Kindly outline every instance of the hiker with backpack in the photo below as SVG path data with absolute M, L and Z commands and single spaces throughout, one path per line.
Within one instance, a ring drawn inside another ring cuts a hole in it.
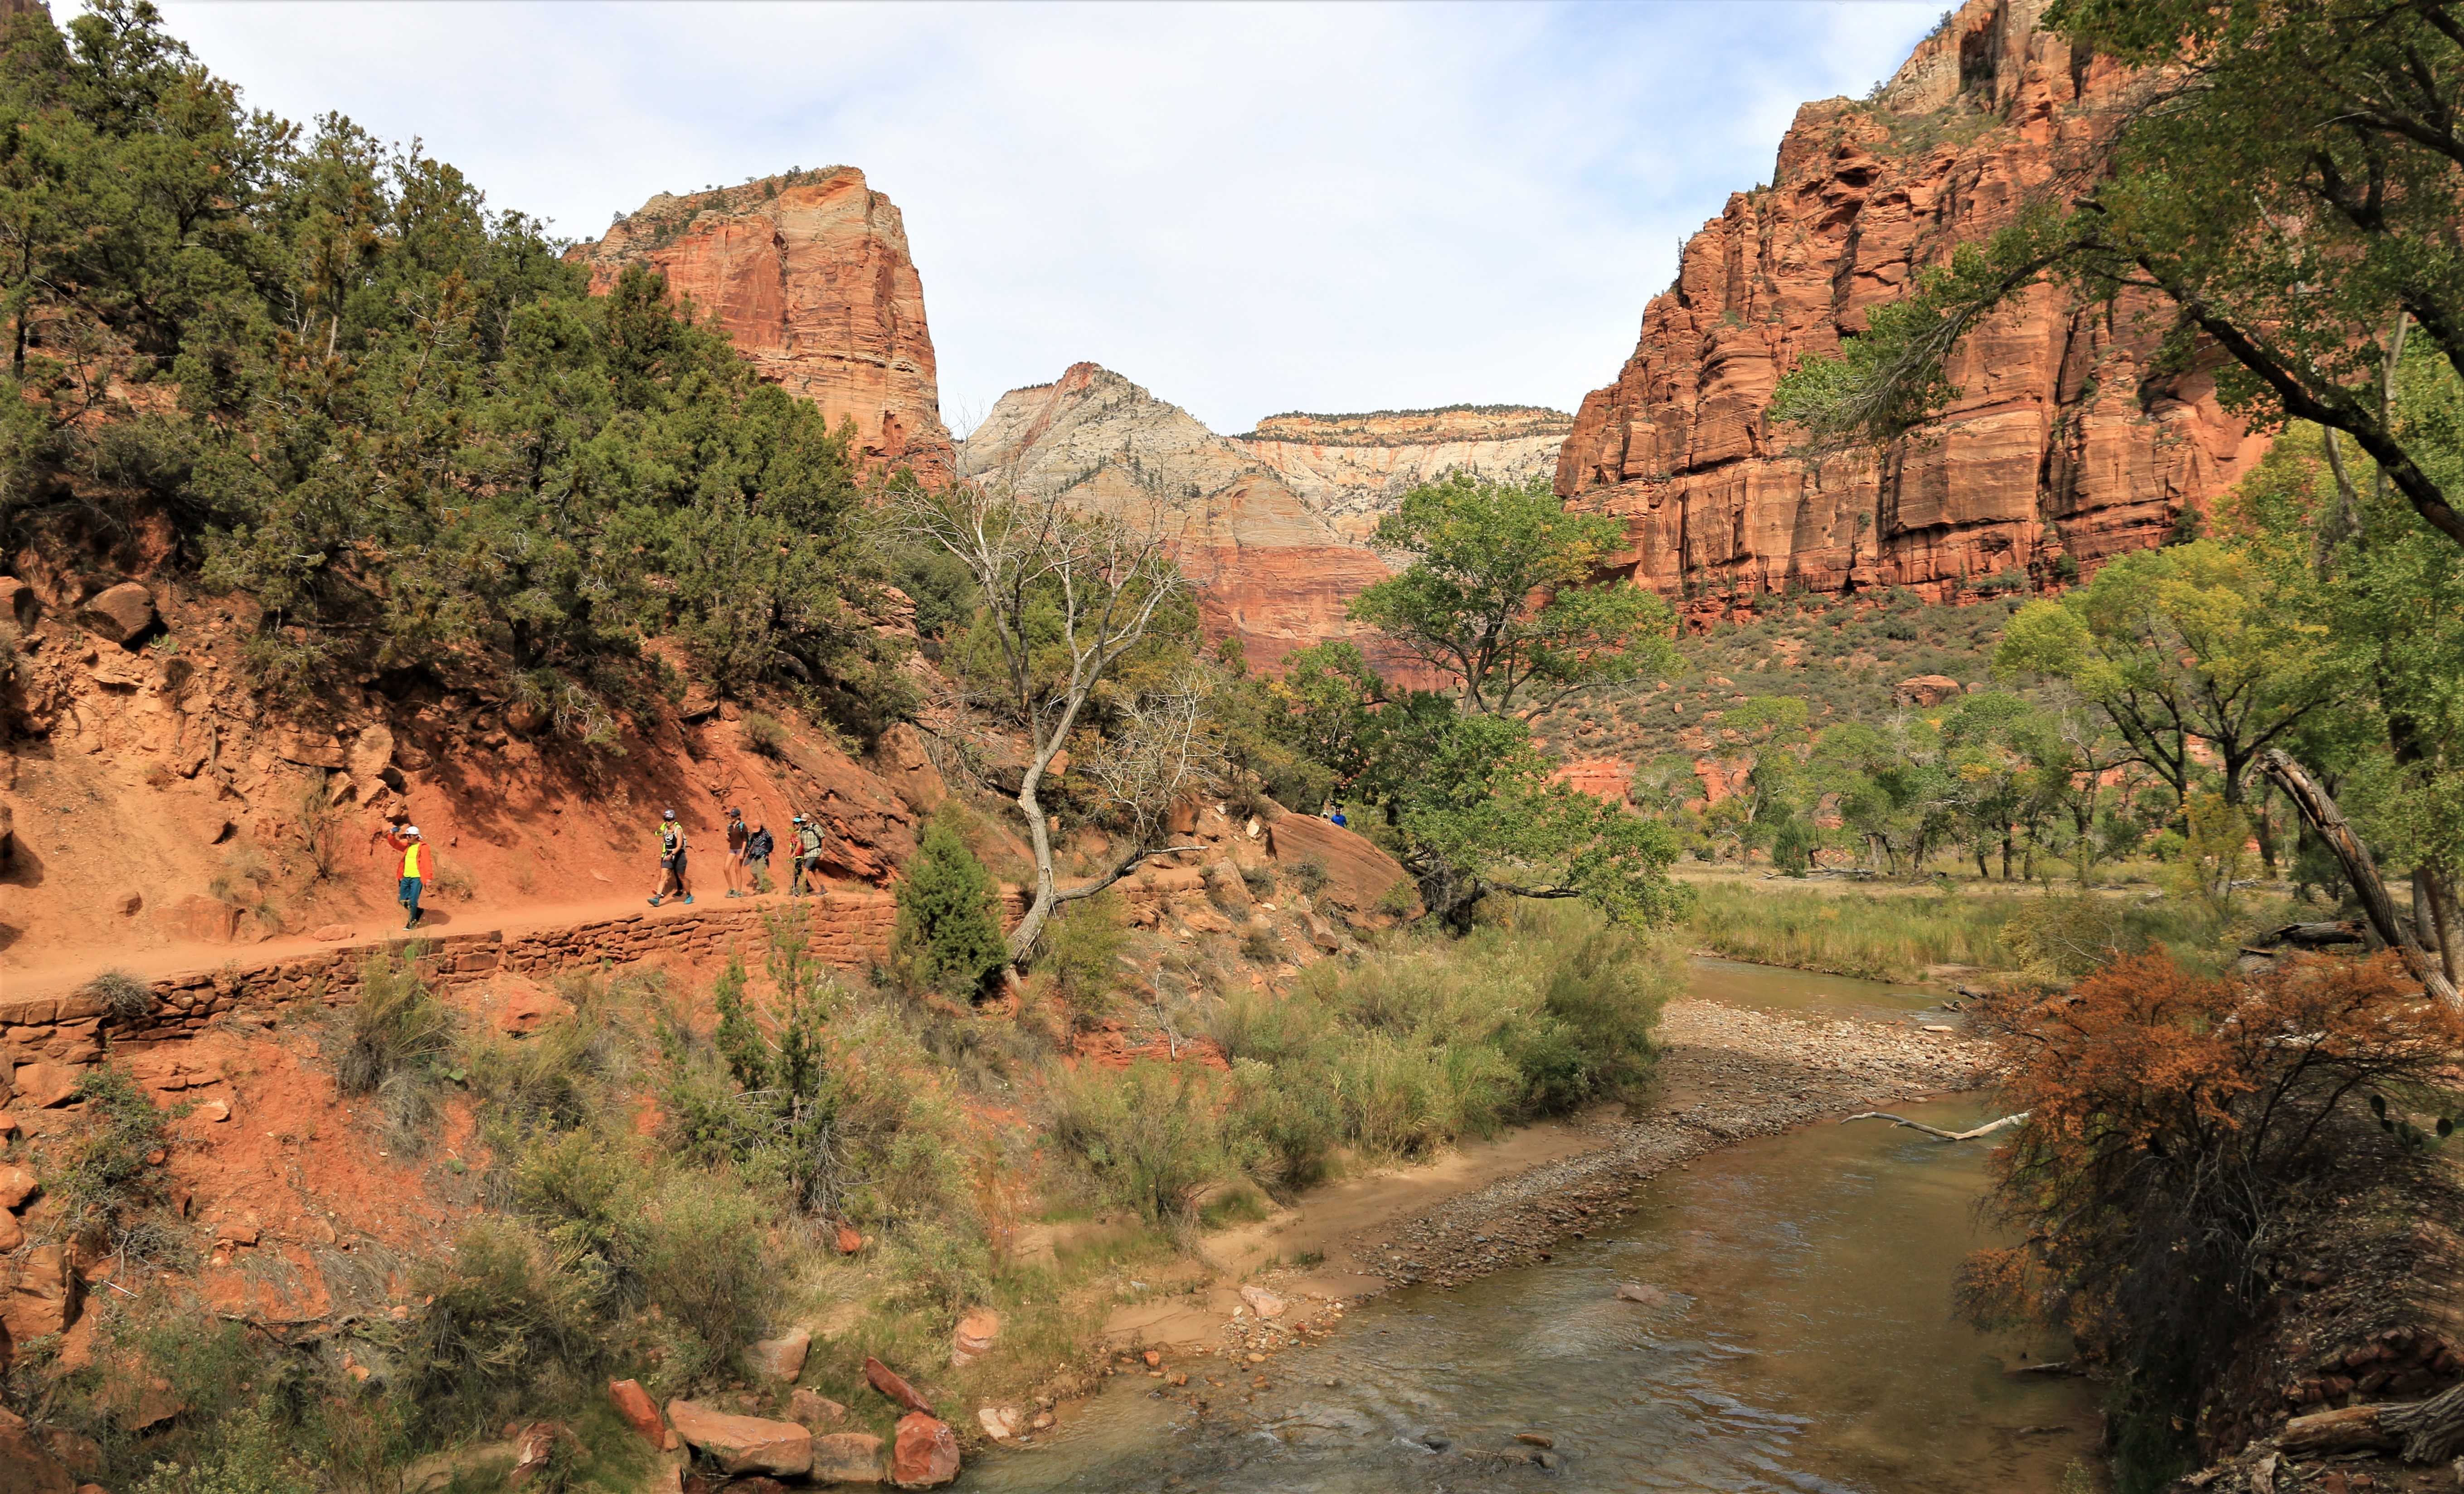
M 816 894 L 821 891 L 821 868 L 824 839 L 816 823 L 801 813 L 793 817 L 792 870 L 789 890 L 791 897 L 803 895 L 805 880 L 809 875 Z
M 772 890 L 768 880 L 768 865 L 775 848 L 774 839 L 764 824 L 756 823 L 747 839 L 744 853 L 744 866 L 748 884 L 754 893 L 763 893 Z
M 745 872 L 746 849 L 752 833 L 743 819 L 741 809 L 731 805 L 727 810 L 728 821 L 725 830 L 727 856 L 722 868 L 729 898 L 747 896 Z
M 661 906 L 672 886 L 674 893 L 688 906 L 693 902 L 687 877 L 688 841 L 674 810 L 671 808 L 664 811 L 659 826 L 660 851 L 660 878 L 657 887 L 648 900 L 651 907 Z

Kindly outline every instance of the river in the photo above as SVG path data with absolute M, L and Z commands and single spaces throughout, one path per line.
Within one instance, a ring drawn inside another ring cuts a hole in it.
M 1975 1217 L 1985 1153 L 1877 1123 L 1827 1125 L 1727 1148 L 1644 1184 L 1630 1215 L 1586 1239 L 1562 1241 L 1551 1263 L 1502 1272 L 1453 1289 L 1401 1289 L 1353 1312 L 1333 1339 L 1238 1370 L 1213 1357 L 1176 1362 L 1192 1379 L 1180 1393 L 1140 1374 L 1120 1376 L 1036 1446 L 987 1458 L 967 1474 L 965 1487 L 981 1490 L 1309 1490 L 1339 1494 L 1556 1487 L 1594 1490 L 1898 1494 L 1984 1490 L 2057 1494 L 2072 1465 L 2093 1462 L 2094 1404 L 2080 1382 L 2010 1374 L 2010 1368 L 2064 1356 L 2059 1344 L 1976 1332 L 1951 1316 L 1950 1286 L 1960 1260 L 1986 1238 Z M 1701 992 L 1744 1003 L 1881 1017 L 1939 1000 L 1903 989 L 1706 961 Z M 1910 1109 L 1942 1126 L 1983 1118 L 1980 1103 L 1958 1099 Z M 1668 1292 L 1656 1307 L 1617 1300 L 1627 1281 Z M 1549 1438 L 1557 1469 L 1537 1466 L 1518 1432 Z

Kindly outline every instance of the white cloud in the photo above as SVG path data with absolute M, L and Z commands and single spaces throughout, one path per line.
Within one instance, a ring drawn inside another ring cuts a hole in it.
M 1938 15 L 1938 3 L 1583 6 L 950 6 L 161 3 L 171 28 L 259 106 L 300 120 L 335 108 L 389 140 L 418 137 L 508 206 L 552 218 L 561 232 L 586 238 L 657 190 L 687 191 L 799 165 L 856 165 L 902 209 L 924 283 L 946 410 L 955 421 L 1082 358 L 1104 363 L 1229 431 L 1271 411 L 1527 400 L 1568 407 L 1612 376 L 1631 347 L 1641 308 L 1672 275 L 1677 245 L 1733 191 L 1768 178 L 1778 137 L 1800 100 L 1864 90 L 1891 71 Z

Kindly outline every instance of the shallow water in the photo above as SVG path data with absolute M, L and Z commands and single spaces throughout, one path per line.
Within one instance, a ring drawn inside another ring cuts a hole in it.
M 1691 994 L 1702 999 L 1753 1008 L 1874 1020 L 1903 1018 L 1940 1006 L 1945 995 L 1909 985 L 1838 977 L 1706 956 L 1692 959 Z
M 1213 1357 L 1177 1361 L 1211 1406 L 1201 1415 L 1142 1375 L 1122 1375 L 1038 1447 L 997 1455 L 970 1469 L 963 1485 L 978 1490 L 1320 1490 L 1343 1493 L 1534 1488 L 1900 1494 L 1988 1490 L 2052 1494 L 2070 1461 L 2087 1460 L 2095 1417 L 2079 1383 L 2013 1377 L 2002 1368 L 2063 1356 L 2057 1345 L 1985 1336 L 1952 1320 L 1948 1291 L 1957 1262 L 1983 1239 L 1972 1209 L 1983 1184 L 1983 1152 L 1870 1122 L 1739 1144 L 1661 1176 L 1636 1195 L 1636 1211 L 1592 1240 L 1563 1241 L 1552 1263 L 1507 1271 L 1458 1288 L 1401 1290 L 1353 1312 L 1334 1341 L 1238 1372 Z M 1553 1437 L 1559 1470 L 1478 1455 L 1513 1449 L 1525 1430 Z M 1983 1118 L 1975 1102 L 1950 1101 L 1909 1109 L 1942 1126 Z M 1614 1299 L 1617 1283 L 1653 1283 L 1674 1295 L 1649 1308 Z

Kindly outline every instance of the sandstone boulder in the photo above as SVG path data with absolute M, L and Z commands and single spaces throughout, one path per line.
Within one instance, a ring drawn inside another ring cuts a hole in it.
M 849 1411 L 846 1406 L 807 1388 L 799 1387 L 792 1392 L 788 1409 L 789 1418 L 818 1433 L 825 1428 L 838 1426 L 846 1421 Z
M 1228 910 L 1243 910 L 1253 906 L 1254 901 L 1238 867 L 1228 859 L 1215 862 L 1205 868 L 1204 875 L 1210 897 Z
M 0 1423 L 0 1494 L 76 1494 L 77 1480 L 26 1423 L 11 1416 L 8 1423 Z
M 1960 695 L 1965 688 L 1957 680 L 1938 674 L 1915 676 L 1902 681 L 1894 688 L 1893 696 L 1896 704 L 1920 708 L 1930 707 Z
M 668 1417 L 681 1439 L 729 1472 L 799 1476 L 808 1473 L 813 1463 L 813 1437 L 808 1429 L 792 1422 L 727 1414 L 690 1400 L 676 1399 L 667 1405 Z
M 1617 1286 L 1614 1294 L 1617 1300 L 1650 1307 L 1664 1306 L 1669 1300 L 1669 1294 L 1662 1288 L 1649 1284 L 1624 1283 Z
M 998 1442 L 1010 1440 L 1017 1436 L 1024 1424 L 1024 1419 L 1016 1408 L 999 1408 L 987 1405 L 979 1408 L 977 1414 L 979 1424 L 986 1435 Z
M 1317 895 L 1356 924 L 1373 917 L 1391 891 L 1400 885 L 1410 896 L 1413 910 L 1418 911 L 1417 890 L 1400 865 L 1361 835 L 1314 816 L 1287 813 L 1267 824 L 1268 850 L 1279 865 L 1289 868 L 1312 863 L 1325 872 L 1325 883 Z
M 33 1195 L 37 1186 L 35 1175 L 26 1167 L 11 1164 L 0 1164 L 0 1209 L 11 1210 L 18 1209 Z
M 902 721 L 892 725 L 877 738 L 869 756 L 873 771 L 918 815 L 929 815 L 947 798 L 948 788 L 925 748 L 922 733 L 913 723 Z
M 40 601 L 31 586 L 16 577 L 0 577 L 0 621 L 11 624 L 22 630 L 33 626 L 40 617 Z
M 989 1308 L 978 1307 L 964 1313 L 954 1329 L 951 1360 L 953 1367 L 962 1367 L 988 1352 L 1000 1331 L 1001 1318 Z
M 66 1332 L 79 1318 L 83 1301 L 83 1282 L 73 1266 L 66 1250 L 57 1244 L 33 1247 L 18 1260 L 13 1285 L 0 1302 L 0 1329 L 10 1343 L 21 1345 L 37 1338 Z
M 134 582 L 123 582 L 107 588 L 87 601 L 76 615 L 78 625 L 122 647 L 131 645 L 156 624 L 157 616 L 152 596 L 147 587 Z
M 1287 1308 L 1287 1301 L 1276 1293 L 1254 1283 L 1240 1287 L 1240 1294 L 1243 1302 L 1262 1319 L 1272 1319 L 1281 1316 Z
M 607 1395 L 611 1406 L 623 1420 L 655 1450 L 664 1450 L 670 1445 L 671 1435 L 662 1413 L 638 1381 L 629 1379 L 608 1381 Z
M 81 1069 L 66 1065 L 39 1062 L 18 1065 L 14 1074 L 15 1104 L 23 1109 L 41 1110 L 65 1104 L 73 1097 L 81 1076 Z
M 781 1337 L 757 1341 L 747 1346 L 742 1354 L 745 1367 L 756 1377 L 792 1383 L 801 1373 L 810 1347 L 810 1333 L 802 1328 Z
M 888 1478 L 882 1439 L 869 1433 L 842 1432 L 818 1436 L 813 1439 L 810 1476 L 816 1483 L 877 1484 Z
M 935 1487 L 954 1482 L 961 1468 L 960 1451 L 955 1432 L 949 1425 L 923 1412 L 913 1412 L 901 1417 L 896 1426 L 891 1463 L 891 1483 L 901 1488 Z
M 26 1237 L 22 1223 L 14 1214 L 0 1212 L 0 1254 L 12 1252 L 24 1243 Z M 5 1346 L 0 1346 L 0 1360 L 5 1360 Z
M 189 894 L 155 911 L 155 922 L 168 937 L 185 942 L 226 944 L 238 941 L 243 910 L 236 905 L 200 894 Z
M 869 1382 L 881 1395 L 910 1411 L 929 1414 L 933 1408 L 913 1387 L 909 1382 L 876 1358 L 869 1356 L 864 1362 L 864 1372 Z
M 350 777 L 362 785 L 373 785 L 381 781 L 393 761 L 397 744 L 393 733 L 385 725 L 381 723 L 364 727 L 353 739 L 344 755 L 344 767 Z

